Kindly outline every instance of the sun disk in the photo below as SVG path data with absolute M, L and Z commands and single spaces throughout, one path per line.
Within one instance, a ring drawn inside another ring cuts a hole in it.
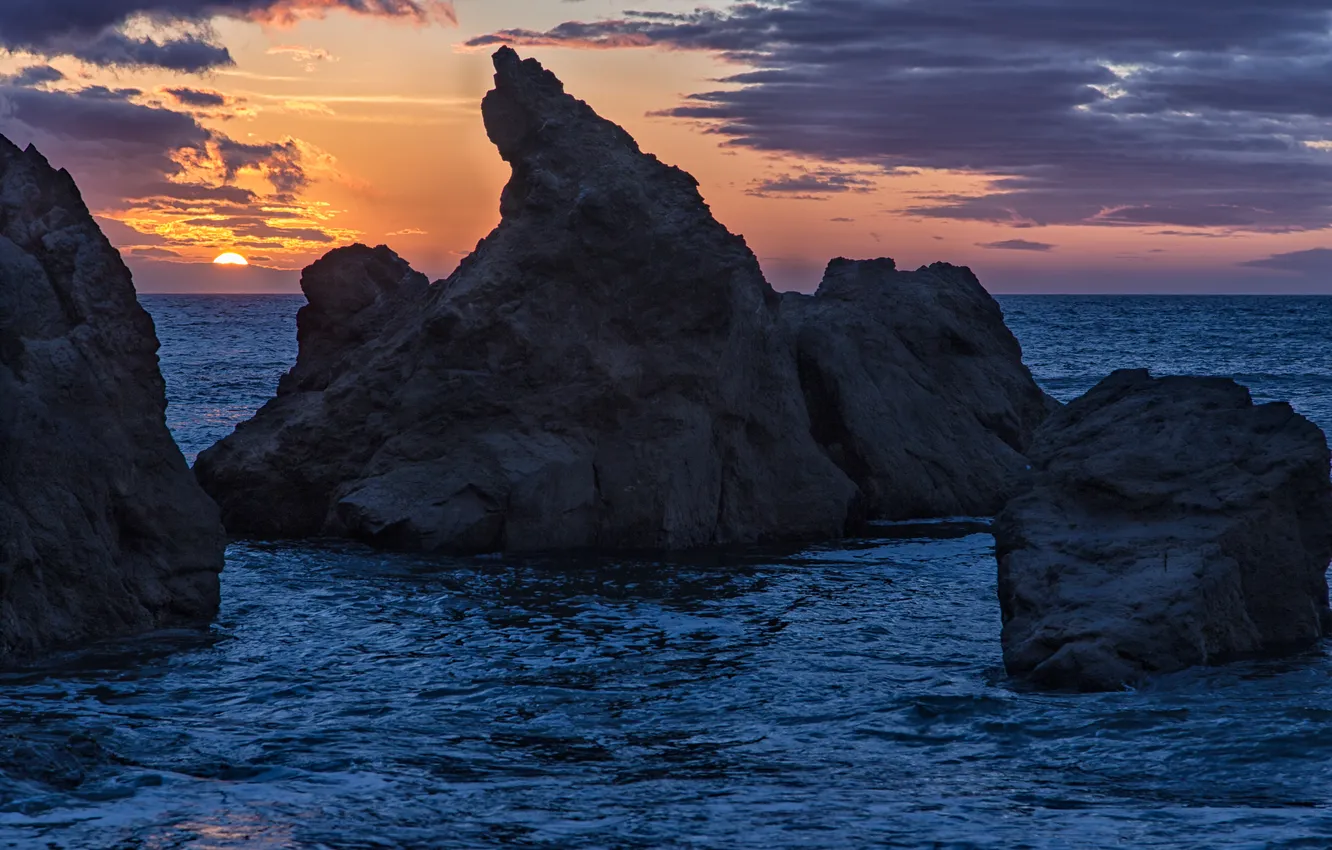
M 238 265 L 243 266 L 249 264 L 247 260 L 239 254 L 232 252 L 220 254 L 213 262 L 214 264 L 227 265 Z

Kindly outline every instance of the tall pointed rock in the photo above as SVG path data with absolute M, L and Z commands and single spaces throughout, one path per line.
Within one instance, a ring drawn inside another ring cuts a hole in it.
M 495 87 L 482 104 L 486 131 L 514 172 L 501 198 L 502 221 L 450 278 L 427 288 L 409 283 L 412 272 L 386 249 L 344 248 L 307 270 L 302 283 L 311 305 L 302 311 L 299 361 L 274 400 L 228 438 L 200 456 L 196 471 L 234 533 L 263 536 L 344 535 L 387 546 L 430 550 L 678 548 L 721 543 L 837 536 L 855 513 L 859 491 L 812 439 L 795 363 L 777 317 L 779 303 L 747 245 L 713 218 L 691 176 L 644 153 L 627 133 L 563 91 L 556 76 L 506 48 L 495 54 Z M 328 304 L 340 305 L 339 331 L 330 330 Z
M 22 151 L 0 136 L 0 663 L 19 661 L 47 651 L 160 628 L 206 624 L 216 613 L 225 539 L 216 507 L 197 485 L 166 426 L 164 385 L 156 355 L 158 343 L 151 319 L 138 304 L 129 271 L 98 228 L 67 172 L 55 170 L 32 148 Z

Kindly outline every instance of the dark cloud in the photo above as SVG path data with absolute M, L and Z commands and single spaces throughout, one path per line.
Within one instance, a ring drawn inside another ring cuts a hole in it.
M 1332 249 L 1317 248 L 1308 250 L 1278 254 L 1265 258 L 1244 262 L 1239 265 L 1247 267 L 1289 272 L 1311 277 L 1315 276 L 1325 279 L 1328 274 L 1332 272 Z
M 48 65 L 36 65 L 23 68 L 14 74 L 7 76 L 0 76 L 0 80 L 11 85 L 21 87 L 34 87 L 65 80 L 65 75 L 60 71 Z
M 1005 240 L 985 243 L 977 243 L 978 247 L 989 249 L 1040 252 L 1050 251 L 1058 246 L 1048 243 L 1017 239 Z
M 94 209 L 117 207 L 129 188 L 165 179 L 179 170 L 171 155 L 178 148 L 206 145 L 211 133 L 187 115 L 134 102 L 139 90 L 93 87 L 78 91 L 45 90 L 0 83 L 0 130 L 18 145 L 33 144 L 58 167 L 66 168 L 75 176 L 86 199 Z
M 273 226 L 270 222 L 272 217 L 261 215 L 243 215 L 220 219 L 198 218 L 184 221 L 186 225 L 226 228 L 242 238 L 258 239 L 263 238 L 275 238 L 325 243 L 334 242 L 335 238 L 324 232 L 306 228 Z M 273 247 L 261 242 L 255 242 L 251 244 Z
M 144 257 L 160 259 L 178 258 L 182 256 L 179 252 L 157 247 L 135 247 L 130 249 L 130 253 L 136 257 Z
M 198 108 L 214 108 L 223 106 L 228 103 L 228 97 L 220 92 L 182 87 L 165 89 L 166 93 L 171 95 L 178 103 L 186 106 Z
M 167 240 L 155 233 L 143 233 L 118 220 L 99 215 L 95 217 L 100 228 L 110 241 L 117 246 L 133 245 L 142 246 L 161 246 L 167 244 Z
M 213 41 L 206 24 L 216 16 L 286 23 L 305 17 L 317 17 L 335 9 L 365 15 L 410 20 L 421 24 L 442 21 L 457 23 L 452 4 L 441 0 L 3 0 L 0 4 L 0 48 L 49 56 L 71 56 L 96 65 L 136 67 L 150 66 L 185 72 L 197 72 L 234 63 L 227 49 Z M 160 38 L 127 35 L 126 25 L 141 18 L 166 29 L 172 34 Z
M 752 188 L 749 193 L 760 196 L 810 196 L 841 193 L 853 191 L 867 191 L 873 184 L 861 175 L 842 172 L 831 169 L 824 169 L 782 175 L 762 181 Z
M 149 208 L 171 209 L 189 207 L 205 203 L 211 206 L 228 205 L 247 207 L 258 200 L 258 196 L 251 190 L 229 185 L 215 186 L 175 183 L 162 181 L 128 188 L 125 200 L 134 205 Z
M 309 180 L 303 165 L 300 148 L 293 140 L 260 144 L 247 144 L 224 138 L 218 141 L 217 148 L 229 180 L 234 178 L 241 170 L 249 168 L 262 171 L 278 192 L 284 195 L 292 195 L 307 187 Z
M 300 144 L 294 140 L 259 144 L 238 142 L 200 125 L 192 115 L 140 102 L 144 93 L 137 89 L 114 89 L 98 86 L 71 91 L 37 89 L 0 81 L 0 130 L 17 145 L 35 144 L 55 165 L 71 170 L 93 209 L 122 208 L 127 204 L 147 209 L 188 211 L 205 205 L 216 210 L 221 205 L 243 207 L 259 200 L 254 191 L 232 185 L 203 185 L 191 177 L 190 168 L 197 165 L 205 174 L 220 171 L 227 184 L 248 168 L 259 172 L 274 188 L 273 200 L 288 199 L 309 185 Z
M 135 103 L 131 100 L 142 93 L 135 89 L 113 89 L 97 86 L 73 92 L 36 90 L 17 86 L 0 89 L 0 94 L 7 106 L 7 122 L 25 125 L 45 136 L 100 145 L 109 150 L 120 146 L 143 147 L 159 155 L 176 148 L 204 143 L 209 135 L 194 119 L 185 114 Z
M 55 53 L 71 56 L 94 65 L 128 67 L 158 67 L 182 72 L 197 73 L 221 66 L 234 64 L 229 51 L 224 47 L 192 35 L 188 35 L 160 41 L 151 37 L 133 38 L 116 31 L 108 31 L 85 41 L 71 41 Z
M 915 168 L 963 171 L 995 178 L 983 195 L 921 198 L 908 212 L 926 218 L 974 220 L 1028 227 L 1055 224 L 1186 227 L 1262 231 L 1310 230 L 1332 225 L 1332 154 L 1324 143 L 1331 137 L 1332 0 L 1078 0 L 767 0 L 735 4 L 726 11 L 632 14 L 618 20 L 566 23 L 545 32 L 509 30 L 471 40 L 473 47 L 501 43 L 595 47 L 653 46 L 710 52 L 743 68 L 716 89 L 693 94 L 669 114 L 702 122 L 735 145 L 838 162 L 869 163 L 890 173 Z

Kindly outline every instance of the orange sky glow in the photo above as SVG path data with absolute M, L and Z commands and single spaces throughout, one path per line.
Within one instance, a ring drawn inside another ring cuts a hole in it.
M 508 170 L 486 138 L 478 104 L 490 85 L 490 50 L 464 47 L 468 38 L 509 28 L 542 29 L 567 21 L 613 17 L 627 8 L 682 10 L 675 0 L 626 4 L 613 0 L 564 3 L 515 0 L 459 0 L 454 4 L 430 4 L 430 19 L 395 21 L 324 10 L 314 3 L 277 9 L 262 20 L 217 19 L 210 27 L 235 58 L 235 66 L 198 75 L 90 66 L 68 56 L 46 60 L 66 77 L 45 86 L 46 90 L 136 89 L 133 102 L 190 114 L 205 128 L 241 146 L 266 146 L 267 153 L 239 164 L 220 141 L 171 151 L 173 185 L 245 190 L 230 201 L 202 192 L 198 199 L 89 190 L 109 176 L 71 168 L 112 241 L 122 250 L 142 291 L 297 291 L 298 270 L 332 248 L 354 242 L 388 244 L 432 278 L 445 277 L 498 221 L 498 198 Z M 813 290 L 829 257 L 891 256 L 907 267 L 942 260 L 972 266 L 993 292 L 1157 291 L 1208 288 L 1206 280 L 1248 291 L 1292 291 L 1292 277 L 1275 270 L 1239 269 L 1239 263 L 1323 247 L 1326 231 L 1242 232 L 1210 228 L 1056 225 L 929 218 L 908 212 L 937 198 L 981 195 L 995 175 L 943 170 L 909 170 L 895 175 L 862 163 L 821 161 L 736 146 L 698 121 L 661 115 L 691 93 L 712 89 L 738 68 L 707 52 L 632 46 L 614 49 L 520 45 L 563 79 L 568 90 L 632 132 L 644 149 L 694 174 L 718 219 L 746 238 L 776 288 Z M 761 192 L 763 182 L 829 173 L 830 168 L 851 188 L 833 193 Z M 250 260 L 247 269 L 212 269 L 213 258 L 234 250 Z M 0 74 L 16 72 L 39 59 L 19 52 L 0 59 Z

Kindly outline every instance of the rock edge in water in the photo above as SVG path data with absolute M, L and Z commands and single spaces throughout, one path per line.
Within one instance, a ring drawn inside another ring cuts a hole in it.
M 1283 403 L 1254 405 L 1247 389 L 1226 378 L 1153 377 L 1141 369 L 1117 372 L 1054 415 L 1038 430 L 1029 452 L 1033 468 L 1028 490 L 1011 500 L 994 522 L 1006 669 L 1040 686 L 1090 691 L 1119 689 L 1150 675 L 1255 655 L 1297 651 L 1311 646 L 1326 633 L 1329 623 L 1327 568 L 1332 556 L 1332 484 L 1329 480 L 1329 452 L 1322 430 Z
M 940 266 L 914 273 L 897 273 L 890 261 L 834 261 L 818 297 L 782 299 L 768 286 L 749 247 L 715 220 L 690 175 L 641 152 L 629 134 L 565 92 L 555 75 L 506 48 L 495 53 L 495 87 L 481 105 L 487 133 L 513 171 L 501 197 L 501 223 L 448 279 L 430 286 L 385 246 L 340 248 L 306 270 L 301 283 L 310 303 L 299 314 L 300 356 L 274 399 L 234 433 L 199 456 L 195 471 L 233 534 L 260 537 L 344 536 L 391 548 L 442 551 L 684 548 L 720 544 L 836 538 L 870 514 L 895 518 L 955 514 L 999 505 L 1007 489 L 1005 474 L 1023 466 L 1019 452 L 1047 408 L 997 307 L 967 270 Z M 866 387 L 886 397 L 864 405 L 852 396 Z M 907 447 L 895 452 L 875 445 L 888 434 Z
M 131 275 L 86 208 L 70 175 L 53 169 L 35 149 L 21 150 L 0 136 L 0 664 L 18 663 L 49 652 L 163 628 L 204 626 L 217 612 L 225 538 L 217 508 L 195 481 L 165 424 L 165 390 L 156 355 L 158 343 L 152 321 L 136 300 Z

